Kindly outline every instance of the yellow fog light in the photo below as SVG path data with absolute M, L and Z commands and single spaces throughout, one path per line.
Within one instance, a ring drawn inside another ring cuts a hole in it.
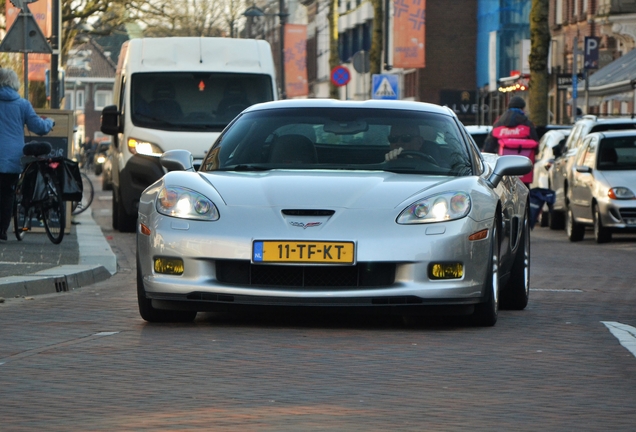
M 184 270 L 183 260 L 178 258 L 156 258 L 154 262 L 154 269 L 156 273 L 168 274 L 175 275 L 179 275 L 183 274 Z
M 463 263 L 432 263 L 429 268 L 429 277 L 432 279 L 458 279 L 463 277 Z

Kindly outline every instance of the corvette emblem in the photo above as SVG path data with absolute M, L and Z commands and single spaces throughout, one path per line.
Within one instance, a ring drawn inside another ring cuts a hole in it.
M 314 227 L 322 225 L 322 222 L 313 222 L 305 223 L 293 221 L 289 222 L 292 226 L 299 227 L 304 229 L 312 227 Z

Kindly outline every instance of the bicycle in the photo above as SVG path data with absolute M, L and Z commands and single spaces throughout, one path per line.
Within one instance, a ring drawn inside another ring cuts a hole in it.
M 83 187 L 82 201 L 73 201 L 71 207 L 73 216 L 77 215 L 85 211 L 91 204 L 94 198 L 94 188 L 92 182 L 85 172 L 81 172 L 81 175 Z
M 51 151 L 51 145 L 46 142 L 33 142 L 25 145 L 22 161 L 24 168 L 20 175 L 16 189 L 13 217 L 15 235 L 18 241 L 22 240 L 26 232 L 32 229 L 34 219 L 38 223 L 42 222 L 47 235 L 53 244 L 59 244 L 64 236 L 66 221 L 66 212 L 58 177 L 55 171 L 61 162 L 53 160 L 47 156 Z

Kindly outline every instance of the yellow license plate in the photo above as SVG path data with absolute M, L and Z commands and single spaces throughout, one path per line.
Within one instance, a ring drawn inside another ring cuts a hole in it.
M 345 263 L 352 264 L 354 261 L 354 242 L 325 242 L 303 241 L 255 241 L 253 244 L 253 262 L 278 262 L 301 263 Z

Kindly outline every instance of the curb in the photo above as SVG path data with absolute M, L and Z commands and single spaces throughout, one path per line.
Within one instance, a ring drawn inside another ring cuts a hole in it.
M 107 279 L 111 277 L 111 273 L 102 265 L 64 265 L 40 271 L 28 276 L 15 276 L 4 278 L 0 283 L 0 296 L 7 298 L 64 292 L 96 283 Z
M 116 257 L 105 238 L 101 230 L 92 217 L 92 211 L 90 207 L 86 211 L 74 217 L 76 223 L 76 233 L 80 252 L 79 265 L 63 265 L 44 270 L 28 275 L 0 278 L 0 297 L 8 298 L 65 292 L 103 281 L 109 278 L 117 272 L 117 262 Z

